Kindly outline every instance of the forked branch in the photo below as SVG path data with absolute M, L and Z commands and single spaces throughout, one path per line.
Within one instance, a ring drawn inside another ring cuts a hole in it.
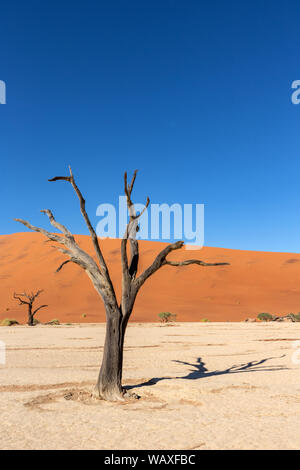
M 184 246 L 184 241 L 179 241 L 169 245 L 162 250 L 157 256 L 153 262 L 135 281 L 138 290 L 145 282 L 145 281 L 162 267 L 166 265 L 175 266 L 184 266 L 194 264 L 207 267 L 208 266 L 222 266 L 229 265 L 229 263 L 219 263 L 221 262 L 213 263 L 207 263 L 203 261 L 195 259 L 186 260 L 182 261 L 175 261 L 167 260 L 166 257 L 173 251 L 180 249 Z
M 79 266 L 84 269 L 90 278 L 95 288 L 102 298 L 106 306 L 112 310 L 118 308 L 117 302 L 114 290 L 105 261 L 102 254 L 96 234 L 91 224 L 85 208 L 85 201 L 75 181 L 70 167 L 70 177 L 64 177 L 58 176 L 48 181 L 54 181 L 61 180 L 70 182 L 76 193 L 80 201 L 81 212 L 90 232 L 96 254 L 99 264 L 86 252 L 77 244 L 73 235 L 63 224 L 57 222 L 52 212 L 48 209 L 40 211 L 48 216 L 51 225 L 61 232 L 61 234 L 52 233 L 39 227 L 34 226 L 27 221 L 20 219 L 14 219 L 27 227 L 31 230 L 41 233 L 50 240 L 64 246 L 55 246 L 56 249 L 69 257 L 69 259 L 62 262 L 55 272 L 58 272 L 66 265 L 71 262 Z
M 63 177 L 65 176 L 57 176 L 48 180 L 48 181 L 52 182 L 59 181 L 66 181 L 70 183 L 75 191 L 79 200 L 81 213 L 84 219 L 90 233 L 93 244 L 99 263 L 101 272 L 105 275 L 106 279 L 112 287 L 112 285 L 106 263 L 102 253 L 96 233 L 91 223 L 85 207 L 86 202 L 84 198 L 75 181 L 72 170 L 69 166 L 70 176 Z
M 138 242 L 136 239 L 136 235 L 139 230 L 138 221 L 147 209 L 150 203 L 149 197 L 147 197 L 146 204 L 142 211 L 137 215 L 135 209 L 134 204 L 131 197 L 133 189 L 137 174 L 137 170 L 135 170 L 130 184 L 128 184 L 127 177 L 127 172 L 125 172 L 124 177 L 124 191 L 126 196 L 129 215 L 129 222 L 127 225 L 125 233 L 121 243 L 121 253 L 123 272 L 123 282 L 127 283 L 131 280 L 135 279 L 138 267 L 139 257 L 139 251 Z M 127 250 L 127 242 L 128 238 L 130 242 L 130 260 L 128 263 Z
M 48 307 L 48 305 L 43 305 L 39 306 L 36 310 L 34 310 L 32 314 L 33 314 L 33 316 L 40 310 L 43 308 Z

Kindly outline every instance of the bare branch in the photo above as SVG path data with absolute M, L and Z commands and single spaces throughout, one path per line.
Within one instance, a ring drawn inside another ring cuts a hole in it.
M 52 244 L 52 248 L 54 248 L 62 253 L 68 255 L 66 256 L 72 257 L 72 255 L 71 251 L 58 246 L 53 246 Z
M 57 268 L 55 272 L 57 273 L 67 264 L 73 261 L 71 260 L 73 259 L 69 259 L 67 260 L 66 260 Z
M 150 203 L 149 197 L 147 197 L 146 205 L 142 211 L 137 215 L 135 209 L 134 204 L 132 201 L 131 196 L 133 188 L 136 179 L 137 173 L 135 169 L 130 185 L 128 185 L 127 178 L 127 172 L 124 173 L 124 189 L 127 200 L 127 204 L 130 218 L 129 222 L 127 225 L 125 233 L 121 245 L 121 254 L 123 273 L 123 277 L 128 284 L 130 279 L 135 279 L 138 267 L 139 257 L 139 251 L 138 242 L 136 239 L 136 235 L 139 230 L 138 220 L 144 213 L 147 209 Z M 128 262 L 127 251 L 127 241 L 128 237 L 130 240 L 130 262 Z
M 58 273 L 64 266 L 70 262 L 71 262 L 81 267 L 85 270 L 88 271 L 89 269 L 89 265 L 85 262 L 84 261 L 79 259 L 79 258 L 74 257 L 71 255 L 70 259 L 66 260 L 57 268 L 55 272 Z
M 35 293 L 32 292 L 31 296 L 28 298 L 32 298 L 30 299 L 35 300 L 43 291 L 44 290 L 39 290 Z
M 43 291 L 44 290 L 38 290 L 36 293 L 32 292 L 31 294 L 27 294 L 26 292 L 20 294 L 14 293 L 13 295 L 14 299 L 19 300 L 20 304 L 23 304 L 32 305 L 35 300 Z M 26 301 L 20 297 L 24 297 L 29 301 Z
M 131 196 L 131 195 L 136 178 L 138 170 L 135 170 L 131 181 L 130 185 L 128 185 L 127 180 L 127 172 L 124 173 L 124 184 L 125 188 L 124 188 L 126 196 L 127 196 L 127 201 L 129 205 L 132 205 Z
M 28 222 L 21 219 L 14 219 L 27 227 L 31 230 L 41 233 L 50 240 L 58 243 L 64 246 L 64 249 L 60 246 L 54 247 L 64 254 L 66 254 L 70 259 L 65 261 L 57 268 L 58 273 L 67 262 L 72 262 L 82 267 L 90 278 L 95 288 L 102 298 L 106 306 L 109 311 L 117 311 L 118 307 L 117 301 L 112 283 L 109 274 L 108 270 L 101 252 L 96 234 L 91 224 L 85 209 L 85 201 L 75 182 L 71 168 L 70 169 L 70 177 L 55 177 L 50 181 L 63 180 L 71 183 L 80 201 L 81 212 L 88 226 L 100 266 L 97 263 L 90 255 L 79 247 L 70 231 L 63 225 L 55 220 L 54 216 L 50 210 L 41 211 L 48 216 L 51 224 L 57 229 L 61 231 L 62 235 L 52 233 L 39 227 L 34 226 Z
M 184 241 L 179 241 L 174 243 L 173 243 L 164 248 L 157 256 L 152 264 L 136 279 L 135 283 L 138 289 L 142 286 L 147 279 L 165 264 L 166 264 L 166 256 L 172 251 L 180 249 L 184 245 Z
M 66 229 L 65 230 L 71 234 L 66 236 L 58 235 L 54 234 L 43 229 L 32 225 L 28 222 L 20 219 L 14 219 L 32 230 L 41 233 L 51 240 L 62 244 L 69 249 L 65 249 L 59 246 L 52 246 L 59 251 L 67 255 L 71 258 L 71 261 L 79 265 L 85 269 L 89 269 L 94 272 L 96 271 L 103 277 L 101 273 L 97 264 L 92 257 L 78 246 L 72 234 Z M 47 215 L 51 217 L 52 223 L 60 227 L 64 227 L 62 225 L 56 222 L 51 211 L 45 211 Z
M 184 266 L 194 264 L 202 266 L 218 266 L 229 265 L 229 263 L 207 263 L 203 261 L 195 259 L 190 259 L 192 260 L 187 260 L 179 262 L 165 260 L 165 264 L 173 266 Z
M 130 183 L 129 189 L 130 195 L 131 195 L 135 181 L 137 174 L 138 170 L 136 170 L 135 169 L 134 174 L 132 178 L 131 185 Z
M 69 177 L 54 177 L 54 178 L 47 180 L 50 182 L 59 181 L 57 180 L 62 180 L 66 181 L 71 182 L 71 178 Z
M 27 221 L 20 219 L 16 218 L 14 220 L 22 224 L 31 230 L 37 232 L 41 233 L 49 239 L 49 240 L 57 242 L 61 244 L 66 244 L 64 237 L 60 235 L 57 235 L 47 231 L 46 230 L 39 227 L 34 226 Z
M 34 316 L 39 310 L 43 308 L 48 307 L 48 305 L 43 305 L 39 306 L 35 311 L 33 311 L 32 315 Z
M 25 304 L 29 305 L 29 302 L 25 301 L 26 300 L 21 299 L 21 296 L 26 296 L 26 294 L 24 293 L 20 294 L 14 293 L 13 296 L 14 299 L 19 300 L 19 303 L 20 305 Z
M 48 216 L 52 224 L 57 228 L 66 232 L 66 236 L 58 235 L 54 234 L 43 229 L 32 225 L 28 222 L 21 219 L 14 219 L 21 223 L 30 229 L 34 231 L 39 232 L 46 236 L 49 240 L 57 242 L 67 247 L 69 249 L 65 249 L 59 246 L 53 246 L 54 248 L 70 257 L 70 260 L 74 263 L 80 266 L 84 269 L 99 273 L 102 278 L 103 278 L 101 273 L 97 264 L 91 256 L 80 248 L 77 244 L 72 234 L 61 224 L 56 221 L 51 211 L 49 210 L 44 211 Z
M 73 237 L 72 233 L 62 224 L 56 221 L 51 210 L 47 209 L 48 210 L 41 210 L 42 213 L 46 214 L 49 218 L 51 224 L 65 235 L 69 237 Z
M 169 253 L 175 250 L 181 249 L 184 245 L 184 241 L 179 241 L 169 245 L 160 252 L 157 256 L 152 264 L 137 278 L 135 282 L 138 290 L 142 286 L 147 279 L 164 265 L 179 266 L 184 266 L 194 264 L 202 266 L 216 266 L 229 265 L 229 263 L 207 263 L 203 261 L 195 259 L 180 261 L 170 261 L 166 259 Z
M 58 176 L 48 180 L 52 182 L 55 181 L 61 180 L 65 181 L 70 182 L 72 186 L 75 191 L 80 202 L 80 209 L 83 217 L 89 230 L 92 240 L 93 244 L 99 263 L 102 274 L 105 275 L 106 280 L 109 284 L 109 288 L 113 291 L 113 287 L 112 284 L 106 263 L 102 254 L 97 236 L 95 231 L 91 223 L 85 208 L 85 200 L 83 197 L 81 192 L 76 184 L 72 171 L 71 167 L 69 167 L 70 177 Z

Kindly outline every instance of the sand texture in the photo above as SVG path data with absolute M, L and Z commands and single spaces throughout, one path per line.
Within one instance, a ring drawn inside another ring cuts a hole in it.
M 300 449 L 299 423 L 300 419 L 300 366 L 292 362 L 293 342 L 300 339 L 300 324 L 284 323 L 184 323 L 167 326 L 147 323 L 143 324 L 131 323 L 129 327 L 125 346 L 124 385 L 140 395 L 141 399 L 118 404 L 92 400 L 90 395 L 97 376 L 102 353 L 105 329 L 104 324 L 85 324 L 68 326 L 0 327 L 0 340 L 5 341 L 7 348 L 7 364 L 0 367 L 0 449 Z

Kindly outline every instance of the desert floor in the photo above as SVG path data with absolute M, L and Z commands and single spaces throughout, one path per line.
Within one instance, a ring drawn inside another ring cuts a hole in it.
M 300 366 L 294 341 L 300 340 L 300 324 L 286 323 L 184 323 L 165 326 L 158 324 L 133 324 L 129 326 L 126 341 L 124 364 L 124 384 L 140 395 L 142 399 L 121 403 L 109 403 L 89 398 L 96 380 L 102 353 L 105 328 L 105 324 L 86 324 L 68 326 L 0 327 L 0 340 L 6 342 L 6 365 L 0 365 L 0 449 L 300 449 Z

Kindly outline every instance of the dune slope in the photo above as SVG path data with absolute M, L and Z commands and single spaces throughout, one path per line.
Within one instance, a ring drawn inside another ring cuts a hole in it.
M 300 311 L 300 254 L 259 252 L 205 247 L 199 251 L 182 250 L 171 254 L 170 259 L 179 259 L 198 258 L 208 262 L 229 262 L 231 266 L 211 267 L 188 266 L 179 268 L 168 266 L 164 267 L 147 282 L 140 292 L 132 318 L 133 321 L 157 321 L 158 312 L 168 311 L 176 314 L 179 321 L 199 321 L 204 318 L 214 321 L 239 321 L 262 312 L 266 312 L 282 314 Z M 44 289 L 44 293 L 40 297 L 39 302 L 48 304 L 49 307 L 41 311 L 38 318 L 42 321 L 58 318 L 62 322 L 101 322 L 106 319 L 103 305 L 86 274 L 78 267 L 72 264 L 66 265 L 60 273 L 54 272 L 64 258 L 40 235 L 31 232 L 0 236 L 0 318 L 15 318 L 21 322 L 26 321 L 26 309 L 11 298 L 14 291 L 19 292 Z M 112 279 L 116 287 L 116 293 L 120 295 L 121 276 L 120 257 L 120 240 L 101 240 L 104 255 L 111 270 Z M 140 249 L 141 253 L 141 263 L 140 270 L 145 269 L 165 244 L 157 242 L 142 241 Z M 78 241 L 82 247 L 92 253 L 92 246 L 88 236 L 76 236 Z

